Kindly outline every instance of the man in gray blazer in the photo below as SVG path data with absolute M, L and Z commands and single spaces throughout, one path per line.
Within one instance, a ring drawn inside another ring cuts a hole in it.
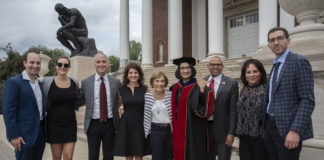
M 89 156 L 89 160 L 99 160 L 100 145 L 102 141 L 103 160 L 113 160 L 113 152 L 114 140 L 116 132 L 118 125 L 119 117 L 117 97 L 118 93 L 118 89 L 121 85 L 120 80 L 106 73 L 109 67 L 108 57 L 105 54 L 99 53 L 94 56 L 94 66 L 96 70 L 96 73 L 82 80 L 81 90 L 80 95 L 85 102 L 86 106 L 84 125 L 84 131 L 87 136 L 88 144 Z
M 212 116 L 208 120 L 208 128 L 211 141 L 210 142 L 211 147 L 210 152 L 208 155 L 208 160 L 215 160 L 217 155 L 219 160 L 229 160 L 231 155 L 231 147 L 233 143 L 234 139 L 234 135 L 236 122 L 236 110 L 235 106 L 238 98 L 238 82 L 222 74 L 222 71 L 224 67 L 223 63 L 220 57 L 215 56 L 211 58 L 207 66 L 211 74 L 203 79 L 210 82 L 206 85 L 214 90 L 215 94 L 215 110 Z
M 268 33 L 268 46 L 276 56 L 273 67 L 271 71 L 266 91 L 265 92 L 264 108 L 265 118 L 265 142 L 268 155 L 270 160 L 298 160 L 302 145 L 302 141 L 313 137 L 312 121 L 311 116 L 315 106 L 314 89 L 314 84 L 312 68 L 308 60 L 304 57 L 300 55 L 292 53 L 288 48 L 290 41 L 289 35 L 286 29 L 279 27 L 274 27 Z

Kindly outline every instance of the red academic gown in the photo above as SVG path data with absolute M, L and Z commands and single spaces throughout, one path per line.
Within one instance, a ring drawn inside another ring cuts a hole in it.
M 214 93 L 212 89 L 205 87 L 204 93 L 201 93 L 198 85 L 196 79 L 192 79 L 185 84 L 180 81 L 171 87 L 172 93 L 172 123 L 173 131 L 172 136 L 173 144 L 173 152 L 174 160 L 206 160 L 207 154 L 209 148 L 207 130 L 207 118 L 213 113 L 215 105 L 214 100 Z

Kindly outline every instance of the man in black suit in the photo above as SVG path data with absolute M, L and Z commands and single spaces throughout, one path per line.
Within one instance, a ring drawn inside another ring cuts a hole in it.
M 210 140 L 211 147 L 208 160 L 214 160 L 217 154 L 219 160 L 229 160 L 231 155 L 231 147 L 234 141 L 234 136 L 236 121 L 236 113 L 235 107 L 238 97 L 238 82 L 222 74 L 222 71 L 224 67 L 223 63 L 220 57 L 215 56 L 211 58 L 207 66 L 210 72 L 210 75 L 205 77 L 205 81 L 206 80 L 210 82 L 206 85 L 214 90 L 215 94 L 215 111 L 213 115 L 208 120 L 208 125 L 209 135 L 213 135 L 208 137 L 212 140 Z

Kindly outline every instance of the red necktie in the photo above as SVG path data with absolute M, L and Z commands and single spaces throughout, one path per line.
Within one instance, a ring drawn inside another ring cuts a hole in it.
M 215 89 L 214 84 L 214 78 L 212 78 L 210 82 L 209 89 L 210 87 L 213 91 Z
M 100 91 L 100 119 L 103 120 L 107 120 L 108 117 L 107 104 L 106 87 L 105 89 L 104 79 L 101 76 L 100 80 L 101 78 Z

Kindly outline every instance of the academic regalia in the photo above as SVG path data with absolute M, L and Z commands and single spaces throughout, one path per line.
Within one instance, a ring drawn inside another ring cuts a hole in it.
M 209 149 L 207 129 L 207 118 L 213 113 L 215 105 L 214 102 L 214 91 L 206 86 L 202 94 L 198 85 L 195 78 L 193 78 L 184 84 L 181 80 L 170 88 L 172 92 L 172 123 L 173 131 L 172 135 L 173 139 L 173 150 L 174 160 L 205 160 Z

